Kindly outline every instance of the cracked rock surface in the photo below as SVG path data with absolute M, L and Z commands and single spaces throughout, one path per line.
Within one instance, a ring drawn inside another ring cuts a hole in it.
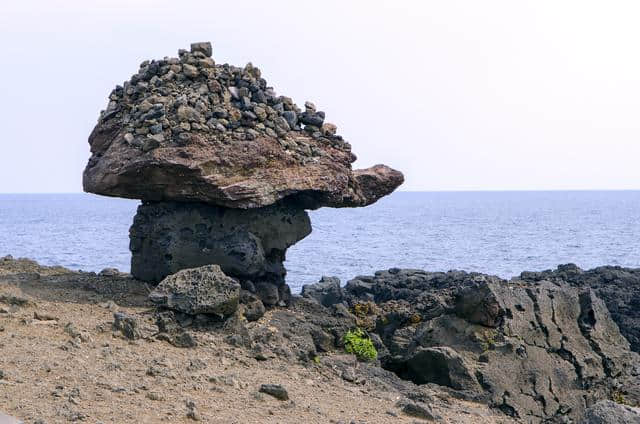
M 633 269 L 614 266 L 603 266 L 588 270 L 583 270 L 573 264 L 559 265 L 556 270 L 550 270 L 539 272 L 523 272 L 519 278 L 529 281 L 537 281 L 544 280 L 558 282 L 565 282 L 576 287 L 591 287 L 605 303 L 621 332 L 628 340 L 633 351 L 640 352 L 640 269 Z
M 640 400 L 640 361 L 612 319 L 604 302 L 593 289 L 574 287 L 566 283 L 510 281 L 482 274 L 461 272 L 433 273 L 416 270 L 391 269 L 368 276 L 356 277 L 337 293 L 335 285 L 327 284 L 327 278 L 317 286 L 304 288 L 308 298 L 345 305 L 357 315 L 359 325 L 380 341 L 378 350 L 382 366 L 404 378 L 419 384 L 434 383 L 451 389 L 466 398 L 483 401 L 513 418 L 531 422 L 568 422 L 582 419 L 587 408 L 602 399 L 622 399 L 633 404 Z

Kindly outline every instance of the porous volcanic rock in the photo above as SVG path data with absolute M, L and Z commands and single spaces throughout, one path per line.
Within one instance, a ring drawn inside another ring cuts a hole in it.
M 634 405 L 640 401 L 640 359 L 620 332 L 603 302 L 592 289 L 572 286 L 565 282 L 539 282 L 506 281 L 494 276 L 456 271 L 437 273 L 414 270 L 393 269 L 353 279 L 337 294 L 335 284 L 328 284 L 326 279 L 315 287 L 307 287 L 304 294 L 311 300 L 345 306 L 356 315 L 358 325 L 380 340 L 379 358 L 383 367 L 416 384 L 434 383 L 446 387 L 469 399 L 483 401 L 508 415 L 526 422 L 579 422 L 589 407 L 599 400 L 622 398 Z
M 277 95 L 262 76 L 261 71 L 251 64 L 241 67 L 215 64 L 210 43 L 194 43 L 190 52 L 181 49 L 178 58 L 144 61 L 135 75 L 121 86 L 117 86 L 109 96 L 109 102 L 89 138 L 92 154 L 83 176 L 84 191 L 105 195 L 153 201 L 193 201 L 232 208 L 253 208 L 271 205 L 284 198 L 294 199 L 304 208 L 365 206 L 390 193 L 403 182 L 403 174 L 383 165 L 353 172 L 351 165 L 355 158 L 350 145 L 337 135 L 335 125 L 324 122 L 325 112 L 317 111 L 314 104 L 306 101 L 304 112 L 288 97 Z
M 156 305 L 192 315 L 201 314 L 211 314 L 224 317 L 234 313 L 239 303 L 240 293 L 240 285 L 236 280 L 225 275 L 218 265 L 210 265 L 197 268 L 182 270 L 164 279 L 148 297 Z
M 132 253 L 131 274 L 137 278 L 145 281 L 156 282 L 182 269 L 212 264 L 218 264 L 224 273 L 244 281 L 274 283 L 278 286 L 284 283 L 285 269 L 283 265 L 286 249 L 312 232 L 308 215 L 304 210 L 290 207 L 282 203 L 262 208 L 239 210 L 196 203 L 160 202 L 147 202 L 139 206 L 130 231 L 130 249 Z

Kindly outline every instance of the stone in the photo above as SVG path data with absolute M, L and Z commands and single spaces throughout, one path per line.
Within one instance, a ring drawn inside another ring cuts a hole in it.
M 301 114 L 300 119 L 301 122 L 306 125 L 310 125 L 316 127 L 322 127 L 324 121 L 324 117 L 317 113 L 310 113 L 304 112 L 306 113 Z
M 283 264 L 287 248 L 308 235 L 312 231 L 308 215 L 305 211 L 282 204 L 257 209 L 236 210 L 195 203 L 188 204 L 168 202 L 142 204 L 139 208 L 130 231 L 130 248 L 132 252 L 131 274 L 142 281 L 158 282 L 167 276 L 187 267 L 196 267 L 208 264 L 218 264 L 225 274 L 240 279 L 274 281 L 279 284 L 284 282 L 285 270 Z
M 116 268 L 104 268 L 104 269 L 100 271 L 98 275 L 106 277 L 116 277 L 121 275 L 120 271 Z
M 122 312 L 114 312 L 114 318 L 113 329 L 122 333 L 126 338 L 131 340 L 135 340 L 139 339 L 143 337 L 139 322 L 136 318 L 132 316 Z
M 186 402 L 187 412 L 186 417 L 194 421 L 199 421 L 203 420 L 198 410 L 194 401 L 190 400 Z
M 308 101 L 303 112 L 286 96 L 277 97 L 254 65 L 240 68 L 228 65 L 216 65 L 208 56 L 211 52 L 210 43 L 193 43 L 191 52 L 181 51 L 180 58 L 147 61 L 110 102 L 88 139 L 92 155 L 83 175 L 84 191 L 98 194 L 152 201 L 200 202 L 211 205 L 239 209 L 258 208 L 272 205 L 285 199 L 303 209 L 366 206 L 391 193 L 405 180 L 401 173 L 383 165 L 363 170 L 353 170 L 351 165 L 356 159 L 349 144 L 335 133 L 335 126 L 321 130 L 326 115 Z M 153 144 L 130 137 L 148 135 L 155 137 Z M 170 69 L 174 76 L 168 79 L 162 69 Z M 214 117 L 220 122 L 205 125 Z M 303 132 L 300 122 L 307 126 Z
M 342 302 L 343 298 L 343 294 L 339 279 L 335 277 L 329 277 L 323 276 L 318 283 L 307 285 L 303 285 L 301 293 L 303 297 L 312 299 L 326 307 Z
M 202 314 L 213 314 L 223 316 L 227 316 L 234 313 L 239 303 L 240 283 L 224 274 L 218 265 L 208 265 L 199 268 L 185 269 L 167 277 L 156 287 L 149 297 L 154 304 L 191 315 Z
M 212 46 L 211 42 L 197 42 L 195 43 L 191 43 L 190 49 L 191 48 L 191 53 L 199 52 L 203 53 L 206 57 L 212 57 Z
M 309 101 L 305 101 L 304 105 L 305 107 L 305 111 L 312 114 L 316 112 L 316 108 L 315 104 Z
M 332 136 L 336 134 L 337 130 L 337 126 L 331 123 L 323 123 L 321 129 L 323 134 L 326 135 L 330 135 Z
M 259 392 L 267 394 L 274 397 L 279 400 L 284 401 L 288 400 L 289 398 L 287 390 L 281 385 L 277 384 L 262 384 L 259 390 Z
M 609 400 L 599 402 L 587 409 L 585 417 L 581 424 L 608 424 L 615 423 L 636 424 L 640 424 L 640 408 L 637 408 L 619 404 Z
M 184 75 L 190 78 L 196 78 L 200 73 L 197 67 L 192 65 L 186 64 L 185 63 L 182 67 Z
M 404 401 L 397 403 L 403 413 L 409 416 L 423 419 L 428 420 L 435 420 L 439 418 L 436 414 L 434 414 L 429 405 L 420 402 Z
M 297 123 L 298 119 L 295 111 L 283 111 L 282 114 L 283 117 L 288 124 L 289 128 L 294 129 L 297 125 Z

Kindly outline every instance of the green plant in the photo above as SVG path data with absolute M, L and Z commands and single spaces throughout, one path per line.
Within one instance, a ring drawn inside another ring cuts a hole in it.
M 613 392 L 611 397 L 613 401 L 619 404 L 624 405 L 631 406 L 626 400 L 622 392 L 618 390 L 617 390 Z
M 482 333 L 480 336 L 480 344 L 483 352 L 486 352 L 491 349 L 494 349 L 496 345 L 495 336 L 494 332 L 490 330 L 486 330 L 488 331 Z
M 361 328 L 357 328 L 349 331 L 344 335 L 343 340 L 346 352 L 354 354 L 361 360 L 370 361 L 377 359 L 377 351 L 374 346 L 372 341 Z

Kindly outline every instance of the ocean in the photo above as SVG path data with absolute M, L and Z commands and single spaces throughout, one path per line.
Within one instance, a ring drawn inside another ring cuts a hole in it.
M 298 292 L 303 284 L 317 282 L 322 275 L 339 277 L 343 283 L 357 275 L 371 274 L 377 270 L 396 267 L 443 271 L 454 269 L 487 273 L 509 278 L 525 270 L 545 270 L 570 261 L 585 269 L 603 265 L 640 266 L 640 191 L 556 191 L 551 192 L 397 192 L 366 208 L 344 209 L 322 209 L 310 212 L 313 228 L 312 234 L 288 250 L 287 257 L 287 281 L 294 292 Z M 109 198 L 86 194 L 0 194 L 0 256 L 28 257 L 47 265 L 61 265 L 75 270 L 98 271 L 108 266 L 129 272 L 128 232 L 139 201 Z

